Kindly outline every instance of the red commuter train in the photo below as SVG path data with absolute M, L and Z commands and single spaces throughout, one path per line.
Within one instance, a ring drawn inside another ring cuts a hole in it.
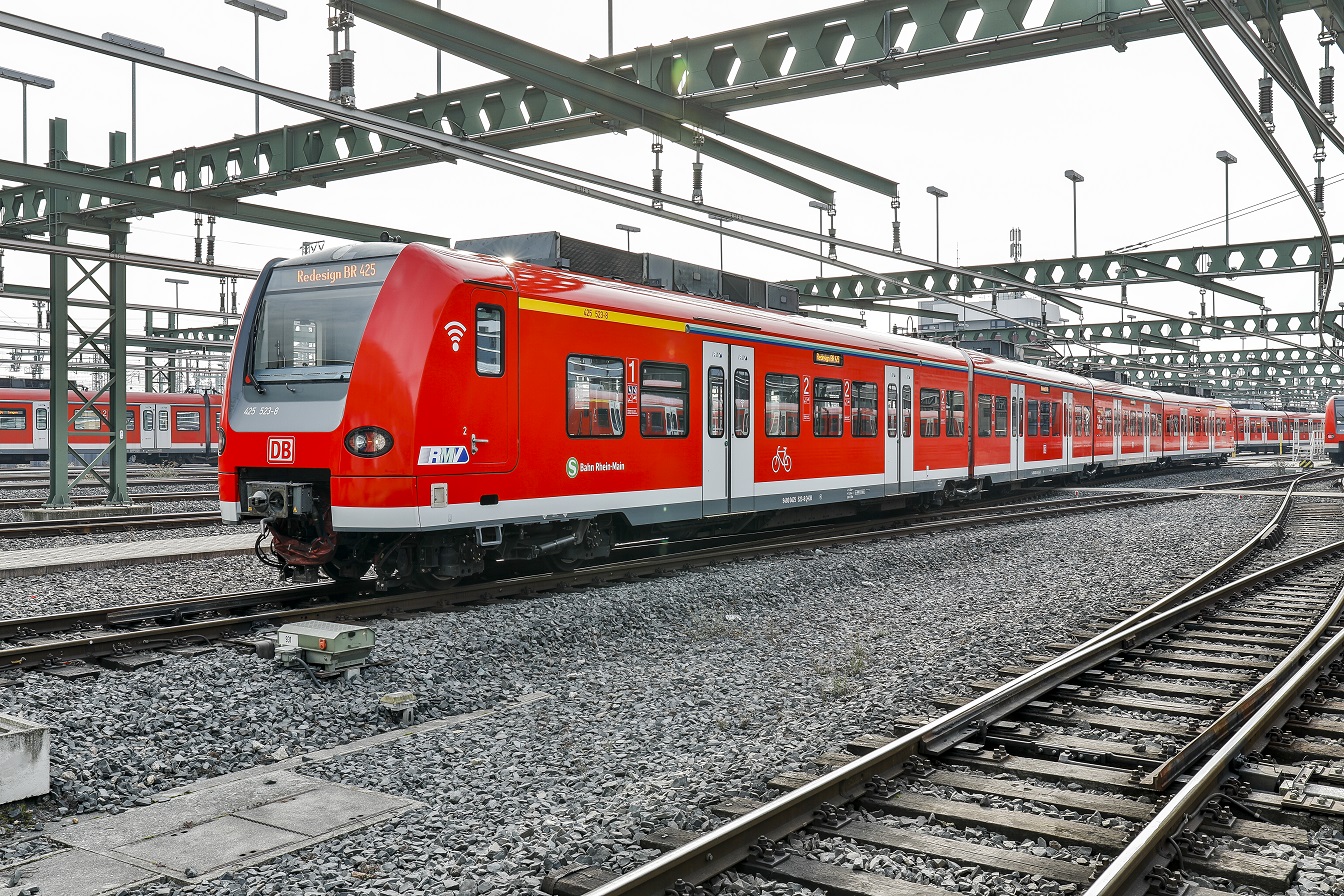
M 209 393 L 127 393 L 125 431 L 128 460 L 150 462 L 214 457 L 219 441 L 220 396 Z M 47 389 L 21 388 L 0 388 L 0 463 L 28 463 L 48 458 L 50 440 L 50 395 Z M 108 402 L 106 397 L 96 400 L 93 409 L 79 410 L 82 402 L 72 390 L 69 394 L 68 439 L 71 451 L 92 457 L 108 444 Z
M 1253 453 L 1269 453 L 1278 454 L 1291 453 L 1296 444 L 1310 444 L 1313 433 L 1320 434 L 1326 431 L 1326 414 L 1237 408 L 1235 412 L 1236 450 L 1238 454 Z
M 418 245 L 358 244 L 267 265 L 240 322 L 226 386 L 219 482 L 225 520 L 265 519 L 275 555 L 288 574 L 355 578 L 373 566 L 381 579 L 441 582 L 480 572 L 487 560 L 547 557 L 562 565 L 606 555 L 616 540 L 635 534 L 727 531 L 975 496 L 992 485 L 1135 466 L 1224 461 L 1233 451 L 1233 411 L 1226 401 L 1158 393 L 914 339 L 560 270 Z

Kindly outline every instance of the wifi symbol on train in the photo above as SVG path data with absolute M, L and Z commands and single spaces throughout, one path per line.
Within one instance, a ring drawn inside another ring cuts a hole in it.
M 453 352 L 459 351 L 460 342 L 466 331 L 466 327 L 461 322 L 454 320 L 445 325 L 444 329 L 448 332 Z

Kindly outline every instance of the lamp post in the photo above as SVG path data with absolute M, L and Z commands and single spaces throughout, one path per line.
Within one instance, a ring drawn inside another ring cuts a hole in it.
M 259 55 L 259 38 L 260 30 L 259 23 L 261 16 L 273 21 L 284 21 L 288 15 L 287 11 L 278 7 L 256 0 L 225 0 L 226 4 L 254 14 L 254 80 L 260 82 Z M 254 94 L 254 134 L 260 132 L 259 117 L 260 94 Z
M 151 55 L 163 57 L 166 51 L 163 47 L 151 44 L 106 31 L 102 36 L 102 40 Z M 131 131 L 131 161 L 135 161 L 137 157 L 136 100 L 136 62 L 131 61 L 131 110 L 132 114 Z
M 48 89 L 53 88 L 55 84 L 54 80 L 6 68 L 0 68 L 0 78 L 19 82 L 22 87 L 22 133 L 23 137 L 22 158 L 25 165 L 28 161 L 28 125 L 27 102 L 27 89 L 30 85 Z
M 631 251 L 631 234 L 641 232 L 641 228 L 636 226 L 618 223 L 615 226 L 617 230 L 625 232 L 627 237 L 627 251 Z
M 1073 169 L 1069 169 L 1064 172 L 1065 177 L 1073 183 L 1073 257 L 1078 257 L 1077 226 L 1077 184 L 1084 181 L 1084 177 Z
M 819 237 L 824 237 L 824 214 L 833 209 L 833 205 L 817 200 L 810 200 L 808 206 L 818 210 L 818 224 Z M 818 255 L 824 254 L 824 239 L 819 239 L 819 244 Z M 819 261 L 819 278 L 824 276 L 824 271 L 823 262 Z
M 1225 150 L 1216 152 L 1216 158 L 1224 163 L 1225 177 L 1225 245 L 1230 245 L 1230 166 L 1238 161 L 1236 157 Z
M 948 198 L 948 192 L 935 186 L 927 186 L 926 192 L 935 197 L 935 261 L 940 262 L 940 202 L 942 198 Z

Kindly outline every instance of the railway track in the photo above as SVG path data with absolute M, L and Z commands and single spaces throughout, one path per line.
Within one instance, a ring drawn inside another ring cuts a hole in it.
M 862 521 L 804 531 L 768 532 L 745 536 L 705 538 L 686 542 L 644 541 L 622 545 L 613 561 L 570 571 L 531 574 L 463 584 L 432 591 L 377 592 L 371 579 L 353 583 L 326 583 L 138 604 L 44 616 L 0 620 L 0 657 L 0 669 L 57 668 L 66 663 L 122 656 L 165 647 L 199 644 L 203 640 L 246 638 L 261 630 L 297 620 L 369 618 L 392 612 L 430 611 L 492 599 L 525 597 L 558 589 L 580 587 L 668 574 L 674 571 L 790 550 L 819 549 L 850 542 L 929 533 L 983 525 L 1036 519 L 1043 516 L 1132 507 L 1196 497 L 1192 495 L 1140 495 L 1118 494 L 1041 500 L 1012 505 L 964 509 L 933 515 Z
M 1341 527 L 1323 539 L 1323 517 L 1305 525 L 1290 520 L 1291 488 L 1272 521 L 1233 555 L 1170 593 L 1076 644 L 1051 645 L 1057 654 L 1027 658 L 1039 665 L 1002 669 L 1011 680 L 979 682 L 979 694 L 941 698 L 944 716 L 906 719 L 848 742 L 843 751 L 816 757 L 820 772 L 788 771 L 769 783 L 784 795 L 766 802 L 728 798 L 712 808 L 724 824 L 703 836 L 671 828 L 650 830 L 641 844 L 663 855 L 624 875 L 591 865 L 559 869 L 547 877 L 542 889 L 559 896 L 686 896 L 720 873 L 747 874 L 855 896 L 939 896 L 975 880 L 974 893 L 1007 891 L 1122 896 L 1186 893 L 1193 876 L 1278 892 L 1290 889 L 1297 870 L 1292 862 L 1257 848 L 1272 843 L 1311 852 L 1321 823 L 1344 815 L 1344 658 Z M 1294 555 L 1232 578 L 1260 548 Z
M 204 500 L 218 500 L 218 489 L 186 492 L 144 492 L 132 491 L 130 496 L 133 500 L 142 502 Z M 25 509 L 42 507 L 42 499 L 22 498 L 2 498 L 0 502 L 0 509 Z M 70 501 L 76 505 L 95 505 L 105 502 L 105 495 L 72 495 Z
M 175 528 L 216 524 L 222 522 L 219 510 L 209 510 L 116 517 L 112 516 L 81 520 L 63 520 L 0 522 L 0 538 L 16 539 L 52 535 L 85 534 L 114 531 Z
M 127 483 L 132 486 L 152 486 L 161 487 L 178 485 L 207 486 L 217 486 L 217 477 L 182 476 L 177 477 L 130 478 Z M 0 481 L 0 491 L 11 491 L 41 489 L 47 481 L 44 477 L 27 481 Z M 90 488 L 97 487 L 97 482 L 89 482 L 80 486 Z

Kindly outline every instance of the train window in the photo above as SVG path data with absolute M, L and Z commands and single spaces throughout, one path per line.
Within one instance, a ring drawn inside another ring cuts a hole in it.
M 920 436 L 925 437 L 937 437 L 940 433 L 940 423 L 942 394 L 940 390 L 934 389 L 920 389 Z
M 708 422 L 707 435 L 712 438 L 721 438 L 725 435 L 726 427 L 725 417 L 726 411 L 726 380 L 724 371 L 722 367 L 714 366 L 709 369 L 707 383 Z
M 852 386 L 851 435 L 855 437 L 876 437 L 878 433 L 878 388 L 876 383 L 855 382 Z
M 76 413 L 72 419 L 72 428 L 76 430 L 89 431 L 96 431 L 101 429 L 101 418 L 97 411 L 92 409 L 82 409 Z
M 175 421 L 176 429 L 180 432 L 199 432 L 201 427 L 201 415 L 199 411 L 191 410 L 193 411 L 175 411 Z
M 816 379 L 813 384 L 814 402 L 813 414 L 814 436 L 821 437 L 838 437 L 843 435 L 843 395 L 844 387 L 842 381 L 827 379 Z
M 1061 434 L 1061 402 L 1052 402 L 1052 425 L 1051 434 L 1057 436 Z
M 504 371 L 503 338 L 504 311 L 502 307 L 479 303 L 476 307 L 476 371 L 479 375 L 496 377 L 502 376 Z
M 160 408 L 158 411 L 158 430 L 166 432 L 169 430 L 169 416 L 167 408 Z
M 132 410 L 126 410 L 126 429 L 129 433 L 135 431 L 136 426 L 136 413 Z
M 977 437 L 990 437 L 993 433 L 993 406 L 994 400 L 993 396 L 980 393 L 977 397 Z
M 901 391 L 902 436 L 909 439 L 912 435 L 913 393 L 912 386 L 904 385 Z
M 961 391 L 949 391 L 946 428 L 947 436 L 952 437 L 961 437 L 965 435 L 965 393 Z
M 887 386 L 887 436 L 891 438 L 898 437 L 900 433 L 899 392 L 898 386 L 890 382 Z
M 0 408 L 0 430 L 27 430 L 27 412 L 25 408 Z
M 1036 400 L 1027 400 L 1027 425 L 1026 434 L 1029 436 L 1037 436 L 1039 429 L 1039 416 L 1040 402 Z
M 747 438 L 750 434 L 750 373 L 745 370 L 739 369 L 734 371 L 733 381 L 734 423 L 734 437 L 739 438 Z
M 1008 396 L 994 396 L 994 435 L 997 437 L 1003 437 L 1007 435 L 1008 418 Z
M 142 428 L 146 431 L 154 431 L 154 410 L 150 408 L 146 408 L 142 410 Z
M 1048 401 L 1039 401 L 1039 414 L 1038 433 L 1042 436 L 1048 436 L 1051 434 L 1052 422 L 1052 403 Z
M 799 435 L 800 419 L 799 405 L 800 393 L 800 380 L 798 376 L 774 373 L 767 373 L 765 377 L 765 434 L 769 437 L 795 437 Z
M 649 362 L 640 363 L 640 435 L 647 437 L 683 437 L 688 435 L 689 429 L 687 417 L 689 402 L 689 368 L 683 365 Z
M 625 363 L 619 358 L 571 355 L 567 357 L 566 424 L 567 434 L 572 437 L 619 438 L 624 434 Z
M 37 431 L 46 431 L 48 423 L 48 409 L 44 407 L 37 407 L 35 410 L 35 422 Z

